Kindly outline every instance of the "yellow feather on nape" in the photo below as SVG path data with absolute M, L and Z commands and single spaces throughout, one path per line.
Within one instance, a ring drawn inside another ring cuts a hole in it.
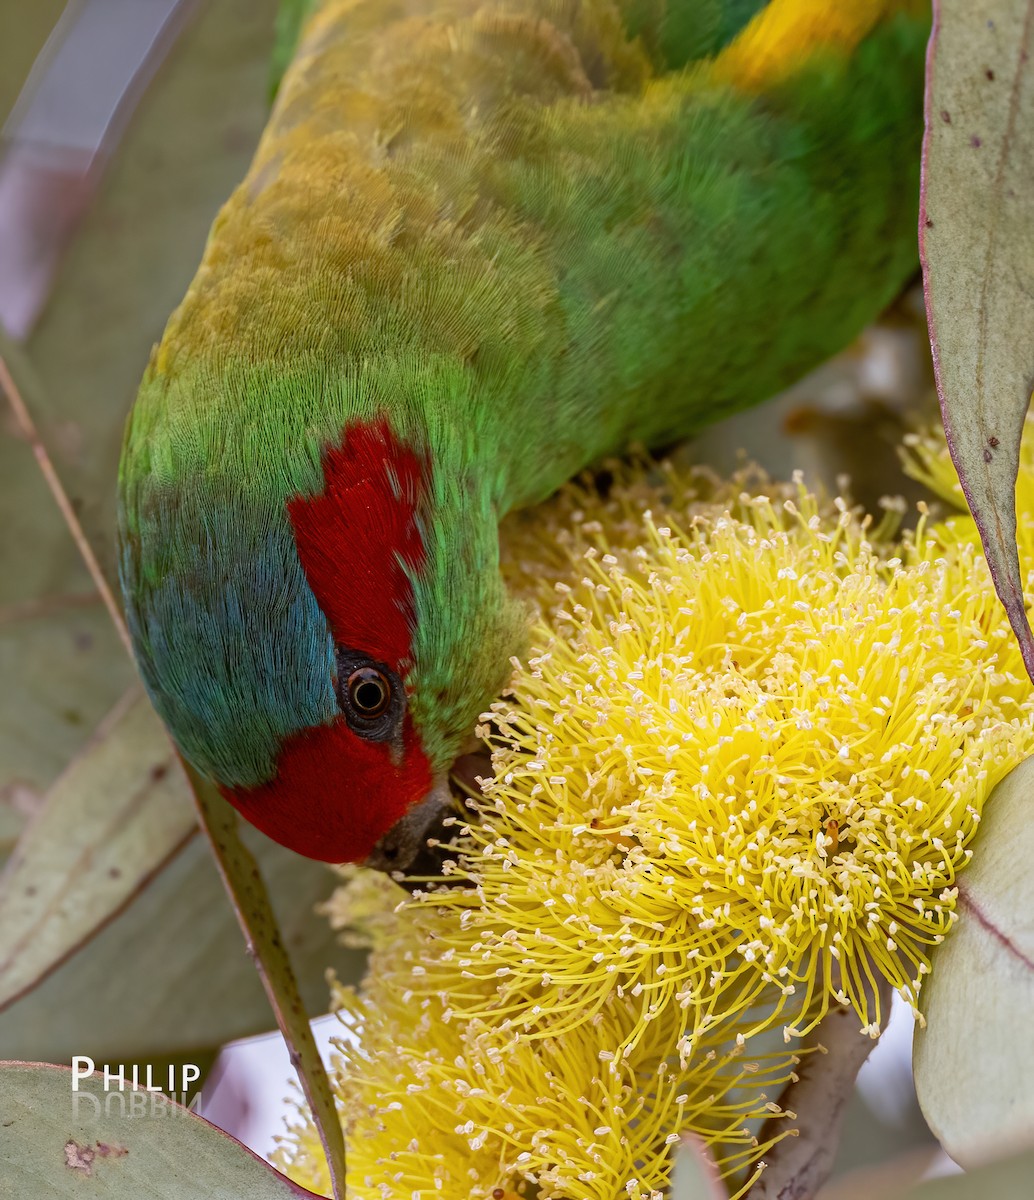
M 926 0 L 771 0 L 716 59 L 714 69 L 717 77 L 730 83 L 740 91 L 758 92 L 784 81 L 798 72 L 802 61 L 823 50 L 834 51 L 846 57 L 880 22 L 900 13 L 916 14 L 929 7 Z

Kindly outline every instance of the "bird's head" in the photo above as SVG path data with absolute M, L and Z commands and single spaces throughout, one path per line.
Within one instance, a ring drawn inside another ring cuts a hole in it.
M 144 681 L 181 751 L 258 829 L 305 856 L 332 862 L 358 861 L 388 869 L 409 867 L 448 803 L 447 770 L 472 734 L 477 715 L 503 684 L 522 620 L 498 579 L 496 516 L 490 502 L 453 470 L 444 479 L 427 448 L 397 434 L 384 418 L 347 423 L 337 437 L 318 439 L 308 452 L 309 485 L 298 483 L 268 443 L 250 452 L 236 440 L 209 446 L 199 462 L 196 445 L 177 466 L 153 434 L 129 427 L 122 469 L 121 573 L 129 620 Z

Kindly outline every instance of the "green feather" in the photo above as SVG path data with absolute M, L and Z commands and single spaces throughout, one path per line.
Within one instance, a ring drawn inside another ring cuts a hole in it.
M 316 6 L 319 0 L 281 0 L 276 17 L 274 46 L 270 62 L 270 97 L 274 99 L 284 74 L 296 52 L 304 22 Z

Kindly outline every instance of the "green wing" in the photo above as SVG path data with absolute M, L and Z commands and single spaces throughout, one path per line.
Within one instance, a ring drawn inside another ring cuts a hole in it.
M 716 54 L 767 4 L 769 0 L 621 0 L 619 5 L 625 27 L 632 37 L 639 36 L 652 57 L 661 69 L 675 69 Z

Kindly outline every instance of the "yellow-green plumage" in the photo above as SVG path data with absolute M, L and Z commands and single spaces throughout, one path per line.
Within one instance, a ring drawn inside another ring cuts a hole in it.
M 498 576 L 497 524 L 507 509 L 539 500 L 584 465 L 635 440 L 657 445 L 766 396 L 845 344 L 891 297 L 913 268 L 926 11 L 908 0 L 770 0 L 508 0 L 322 0 L 308 18 L 251 171 L 215 222 L 199 273 L 155 352 L 129 425 L 122 474 L 123 586 L 145 681 L 188 757 L 229 787 L 249 787 L 275 776 L 280 745 L 296 731 L 337 721 L 332 637 L 296 557 L 285 501 L 323 489 L 322 455 L 351 424 L 383 417 L 401 443 L 426 455 L 431 471 L 417 517 L 426 560 L 412 578 L 412 647 L 404 665 L 408 710 L 433 769 L 447 765 L 505 675 L 523 620 L 508 603 Z

